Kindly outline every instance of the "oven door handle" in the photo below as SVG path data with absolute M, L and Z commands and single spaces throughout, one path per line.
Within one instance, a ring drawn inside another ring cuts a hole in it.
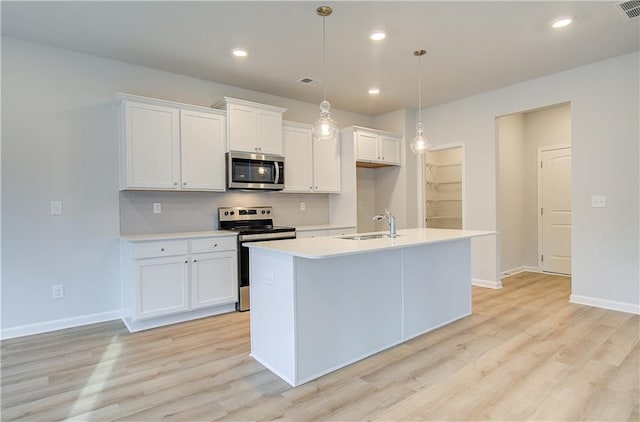
M 276 161 L 274 161 L 275 171 L 275 177 L 274 184 L 278 184 L 280 179 L 280 167 L 278 162 Z
M 273 240 L 284 239 L 295 239 L 295 232 L 280 232 L 278 233 L 272 233 L 250 234 L 240 235 L 238 239 L 240 242 L 251 241 Z

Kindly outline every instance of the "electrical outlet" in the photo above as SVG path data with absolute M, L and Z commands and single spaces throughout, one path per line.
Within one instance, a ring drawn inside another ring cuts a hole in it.
M 52 299 L 63 299 L 64 297 L 64 286 L 63 284 L 59 284 L 57 285 L 52 285 Z
M 304 202 L 300 202 L 300 209 L 301 211 L 305 211 L 306 209 L 306 203 Z
M 595 208 L 603 208 L 607 206 L 606 203 L 606 196 L 602 195 L 593 195 L 592 198 L 592 207 Z
M 156 214 L 160 214 L 162 211 L 161 207 L 161 203 L 153 203 L 153 213 Z
M 50 214 L 53 215 L 62 215 L 62 201 L 56 200 L 50 202 Z

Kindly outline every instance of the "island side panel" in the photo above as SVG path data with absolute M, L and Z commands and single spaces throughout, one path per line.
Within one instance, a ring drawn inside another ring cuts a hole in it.
M 250 248 L 250 301 L 251 307 L 250 314 L 251 356 L 266 367 L 291 385 L 295 385 L 295 372 L 296 368 L 295 349 L 295 311 L 293 273 L 294 258 L 290 255 Z
M 463 239 L 436 244 L 413 247 L 404 249 L 404 273 L 405 277 L 404 298 L 404 341 L 471 314 L 471 272 L 470 239 Z
M 382 252 L 368 253 L 323 259 L 313 259 L 296 258 L 295 269 L 298 373 L 297 384 L 303 383 L 371 355 L 398 343 L 402 340 L 402 251 L 397 249 Z

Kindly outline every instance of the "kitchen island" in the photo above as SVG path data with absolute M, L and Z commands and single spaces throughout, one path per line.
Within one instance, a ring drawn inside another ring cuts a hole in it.
M 398 237 L 361 240 L 354 240 L 341 236 L 250 243 L 251 315 L 251 356 L 292 386 L 297 386 L 393 346 L 471 314 L 471 265 L 470 238 L 496 234 L 485 231 L 430 229 L 408 229 L 398 231 Z

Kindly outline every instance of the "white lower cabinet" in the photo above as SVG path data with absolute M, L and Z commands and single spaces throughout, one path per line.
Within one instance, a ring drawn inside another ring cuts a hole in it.
M 123 320 L 131 332 L 230 311 L 234 309 L 238 294 L 237 273 L 236 236 L 223 236 L 174 240 L 130 241 L 122 240 L 121 257 L 122 266 Z
M 229 283 L 228 280 L 235 280 L 236 274 L 236 266 L 235 251 L 229 251 L 225 252 L 219 252 L 193 255 L 191 263 L 191 308 L 195 309 L 229 303 L 235 303 L 237 300 L 237 283 Z
M 178 256 L 176 257 L 151 258 L 136 260 L 135 267 L 136 279 L 135 288 L 136 299 L 134 320 L 145 319 L 189 310 L 188 292 L 189 288 L 189 270 L 186 256 Z

